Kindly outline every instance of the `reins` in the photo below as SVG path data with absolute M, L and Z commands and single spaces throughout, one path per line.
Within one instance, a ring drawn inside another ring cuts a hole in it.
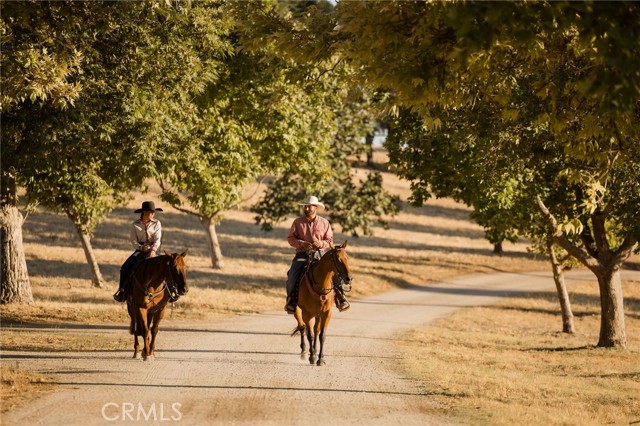
M 306 281 L 308 289 L 309 289 L 311 294 L 315 296 L 316 299 L 324 303 L 327 299 L 327 297 L 330 293 L 334 291 L 333 284 L 330 288 L 320 287 L 317 283 L 313 273 L 313 269 L 319 262 L 310 265 L 306 274 L 308 278 Z M 334 271 L 336 273 L 344 280 L 344 277 L 339 268 L 337 262 L 335 258 L 337 253 L 337 249 L 332 249 L 330 253 L 331 253 L 331 260 Z M 315 288 L 319 288 L 322 290 L 319 291 Z
M 348 273 L 346 279 L 345 276 L 340 270 L 339 266 L 336 259 L 337 255 L 337 250 L 339 249 L 335 249 L 333 250 L 332 251 L 332 261 L 334 268 L 336 272 L 339 276 L 342 281 L 346 282 L 350 281 L 347 279 L 348 277 Z
M 133 274 L 133 279 L 135 283 L 143 292 L 144 296 L 148 299 L 148 303 L 152 304 L 152 307 L 158 306 L 155 300 L 157 296 L 161 295 L 168 290 L 169 296 L 170 301 L 174 301 L 178 299 L 173 297 L 173 293 L 177 293 L 175 287 L 175 283 L 173 277 L 173 275 L 170 270 L 167 277 L 166 272 L 166 267 L 163 272 L 162 281 L 162 285 L 160 289 L 154 292 L 149 292 L 149 287 L 142 284 L 137 278 L 136 274 Z M 166 265 L 170 268 L 170 262 L 171 261 L 167 260 Z M 171 282 L 169 285 L 169 278 Z M 171 286 L 173 288 L 168 288 Z

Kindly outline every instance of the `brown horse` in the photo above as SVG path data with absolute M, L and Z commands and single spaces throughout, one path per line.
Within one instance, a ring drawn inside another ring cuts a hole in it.
M 347 284 L 351 284 L 352 278 L 348 263 L 348 257 L 346 253 L 346 240 L 341 246 L 333 247 L 322 256 L 320 260 L 311 264 L 301 280 L 298 301 L 298 306 L 294 315 L 298 323 L 292 334 L 301 333 L 301 358 L 304 359 L 306 354 L 305 333 L 309 344 L 309 362 L 320 366 L 325 365 L 323 353 L 326 332 L 332 315 L 331 309 L 334 302 L 333 278 L 336 273 Z M 315 320 L 312 334 L 311 319 Z M 318 337 L 320 341 L 319 352 L 317 350 Z
M 134 336 L 134 353 L 133 357 L 137 359 L 141 357 L 138 336 L 143 337 L 144 347 L 142 354 L 145 360 L 154 360 L 155 341 L 159 324 L 165 313 L 165 308 L 170 301 L 175 301 L 179 295 L 185 295 L 188 291 L 186 280 L 186 266 L 184 260 L 188 250 L 185 250 L 182 254 L 165 252 L 164 255 L 146 259 L 137 264 L 131 276 L 131 295 L 127 301 L 128 310 L 131 320 L 129 332 Z

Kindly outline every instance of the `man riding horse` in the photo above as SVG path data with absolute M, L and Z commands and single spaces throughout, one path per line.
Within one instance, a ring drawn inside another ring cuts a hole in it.
M 288 242 L 297 251 L 287 274 L 286 288 L 287 292 L 287 299 L 285 310 L 290 314 L 295 313 L 297 302 L 298 286 L 311 256 L 318 251 L 322 254 L 333 245 L 333 231 L 328 220 L 316 214 L 324 209 L 324 205 L 314 196 L 309 196 L 299 205 L 303 207 L 304 215 L 295 219 L 291 227 L 288 237 Z M 344 284 L 338 276 L 334 276 L 333 281 L 335 292 L 335 302 L 337 307 L 341 312 L 346 310 L 351 306 L 344 293 Z

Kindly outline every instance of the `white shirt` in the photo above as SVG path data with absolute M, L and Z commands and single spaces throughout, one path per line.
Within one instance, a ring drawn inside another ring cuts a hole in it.
M 130 241 L 136 250 L 140 249 L 142 245 L 150 245 L 152 251 L 157 252 L 161 244 L 162 233 L 161 228 L 161 224 L 159 220 L 152 220 L 145 224 L 140 218 L 132 223 L 130 235 Z

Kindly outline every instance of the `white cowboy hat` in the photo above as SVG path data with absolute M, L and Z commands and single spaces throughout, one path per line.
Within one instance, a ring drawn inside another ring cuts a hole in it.
M 325 205 L 321 203 L 316 196 L 307 196 L 303 202 L 297 204 L 301 206 L 308 205 L 313 205 L 317 207 L 319 212 L 325 209 Z

